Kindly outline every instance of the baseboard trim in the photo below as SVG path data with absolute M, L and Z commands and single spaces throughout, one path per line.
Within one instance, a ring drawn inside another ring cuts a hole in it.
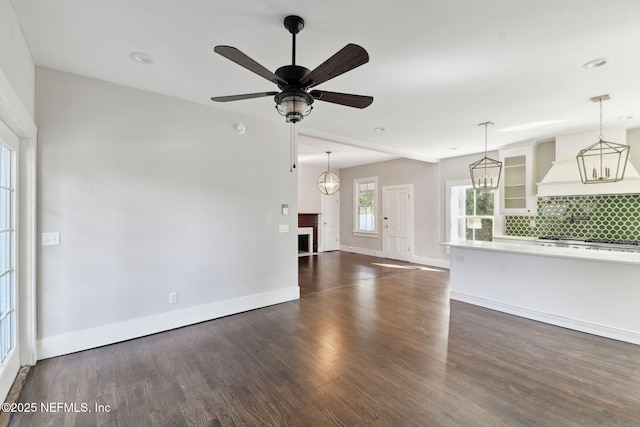
M 119 322 L 97 327 L 80 330 L 43 338 L 38 340 L 38 359 L 40 360 L 111 344 L 186 326 L 234 314 L 298 299 L 300 295 L 299 287 L 295 286 L 268 292 L 260 293 L 164 313 L 152 316 Z
M 344 245 L 340 245 L 340 251 L 348 252 L 353 253 L 378 257 L 383 258 L 382 251 L 374 249 L 363 248 Z
M 591 323 L 537 311 L 525 308 L 502 303 L 466 294 L 450 291 L 450 299 L 468 303 L 490 309 L 530 319 L 578 331 L 634 344 L 640 345 L 640 334 L 629 331 Z
M 447 269 L 451 268 L 450 267 L 450 261 L 425 257 L 417 256 L 413 255 L 410 262 L 417 264 Z M 342 245 L 341 244 L 340 251 L 341 251 L 384 258 L 382 251 L 378 250 Z
M 414 256 L 412 259 L 412 262 L 418 264 L 428 266 L 436 267 L 446 269 L 450 269 L 450 263 L 449 259 L 444 260 L 418 256 Z

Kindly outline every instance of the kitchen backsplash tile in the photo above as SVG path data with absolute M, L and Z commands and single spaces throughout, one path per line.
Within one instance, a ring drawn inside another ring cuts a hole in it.
M 535 237 L 548 235 L 584 238 L 598 238 L 640 240 L 640 194 L 622 195 L 576 196 L 540 197 L 537 202 L 537 216 L 505 216 L 505 234 L 513 236 L 530 236 Z

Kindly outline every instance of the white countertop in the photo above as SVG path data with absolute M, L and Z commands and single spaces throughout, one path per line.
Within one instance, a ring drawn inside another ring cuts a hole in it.
M 446 246 L 490 251 L 516 253 L 540 256 L 556 257 L 607 262 L 611 262 L 631 264 L 636 264 L 640 265 L 640 252 L 630 252 L 584 249 L 546 246 L 535 244 L 530 244 L 499 242 L 469 241 L 461 241 L 459 242 L 447 242 L 442 244 Z
M 507 240 L 512 241 L 531 242 L 535 242 L 537 239 L 537 237 L 520 236 L 500 235 L 494 235 L 493 238 L 495 240 Z

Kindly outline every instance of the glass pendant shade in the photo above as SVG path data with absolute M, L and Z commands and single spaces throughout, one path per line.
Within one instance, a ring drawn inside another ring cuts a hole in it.
M 318 187 L 320 192 L 326 195 L 330 195 L 334 194 L 339 190 L 340 186 L 339 178 L 333 171 L 327 171 L 322 173 L 318 179 Z
M 594 102 L 599 102 L 600 106 L 600 132 L 599 141 L 579 151 L 576 157 L 582 183 L 586 184 L 595 183 L 615 182 L 623 179 L 629 155 L 630 147 L 627 145 L 605 141 L 602 134 L 602 101 L 610 99 L 609 95 L 602 95 L 590 99 Z
M 312 108 L 313 98 L 309 95 L 303 92 L 296 93 L 294 92 L 289 93 L 283 92 L 275 97 L 277 105 L 276 106 L 277 111 L 286 118 L 286 123 L 296 123 L 300 121 L 311 112 Z
M 317 182 L 318 188 L 321 193 L 325 195 L 330 195 L 334 194 L 339 190 L 340 186 L 340 181 L 338 176 L 334 172 L 330 170 L 329 159 L 330 152 L 327 152 L 328 158 L 327 171 L 323 172 L 319 177 Z
M 479 124 L 479 126 L 485 126 L 485 156 L 481 159 L 469 165 L 470 174 L 472 183 L 474 189 L 489 190 L 494 190 L 498 188 L 502 167 L 502 162 L 487 157 L 487 126 L 494 123 L 488 122 Z

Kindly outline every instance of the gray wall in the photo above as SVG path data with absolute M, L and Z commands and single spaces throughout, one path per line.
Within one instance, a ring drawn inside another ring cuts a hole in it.
M 289 127 L 284 123 L 266 122 L 159 95 L 49 69 L 36 68 L 36 121 L 39 127 L 39 227 L 41 232 L 61 232 L 61 245 L 41 247 L 39 261 L 38 330 L 39 340 L 107 325 L 125 325 L 132 320 L 268 292 L 297 287 L 297 175 L 289 172 Z M 232 125 L 241 120 L 248 128 L 244 136 L 235 133 Z M 168 293 L 178 291 L 178 304 L 168 304 Z M 281 216 L 281 204 L 289 204 L 289 216 Z M 279 225 L 289 225 L 290 233 L 279 233 Z
M 630 147 L 629 152 L 629 160 L 636 170 L 640 172 L 640 128 L 635 129 L 631 129 L 627 130 L 627 143 Z
M 359 248 L 375 251 L 382 251 L 381 235 L 377 238 L 358 237 L 353 235 L 354 224 L 353 209 L 353 182 L 355 178 L 378 177 L 378 197 L 382 198 L 382 187 L 391 185 L 414 184 L 414 243 L 415 247 L 414 256 L 427 259 L 438 258 L 439 246 L 438 227 L 439 173 L 439 165 L 408 159 L 394 160 L 340 170 L 341 182 L 341 219 L 340 236 L 341 246 Z M 379 211 L 377 227 L 381 228 L 380 215 L 381 211 Z

